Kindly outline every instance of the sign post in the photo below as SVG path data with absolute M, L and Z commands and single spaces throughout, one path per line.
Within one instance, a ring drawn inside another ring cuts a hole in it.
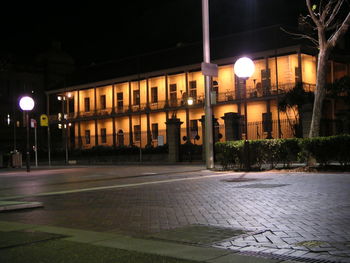
M 35 141 L 34 150 L 33 148 L 35 155 L 35 166 L 38 167 L 38 163 L 37 150 L 37 123 L 35 119 L 31 119 L 31 128 L 34 128 L 34 135 Z
M 48 163 L 50 167 L 51 165 L 51 155 L 50 138 L 50 131 L 48 123 L 48 116 L 45 114 L 41 114 L 40 117 L 40 126 L 45 127 L 47 127 L 48 141 Z

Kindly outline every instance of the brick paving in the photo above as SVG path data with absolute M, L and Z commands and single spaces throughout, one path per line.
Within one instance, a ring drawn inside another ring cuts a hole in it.
M 211 246 L 240 251 L 244 253 L 252 252 L 318 260 L 322 262 L 350 262 L 350 174 L 319 174 L 291 173 L 287 174 L 265 173 L 233 174 L 229 175 L 191 180 L 135 186 L 126 188 L 26 198 L 23 200 L 44 202 L 45 208 L 33 210 L 0 214 L 0 220 L 59 226 L 148 237 L 155 236 L 163 231 L 191 225 L 206 225 L 230 228 L 245 231 L 245 234 L 212 243 Z M 141 182 L 140 178 L 128 179 L 128 182 Z M 239 181 L 242 177 L 246 179 L 256 179 L 258 180 Z M 201 176 L 200 172 L 195 176 Z

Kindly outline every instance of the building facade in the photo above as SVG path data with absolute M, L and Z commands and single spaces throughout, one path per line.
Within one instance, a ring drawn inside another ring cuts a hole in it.
M 196 144 L 203 144 L 204 116 L 204 77 L 200 70 L 200 63 L 161 70 L 68 86 L 63 89 L 47 92 L 48 101 L 56 101 L 61 104 L 59 112 L 51 112 L 49 103 L 48 110 L 51 126 L 61 128 L 64 134 L 69 140 L 69 147 L 86 149 L 96 146 L 157 146 L 167 142 L 166 121 L 175 117 L 181 120 L 181 143 L 190 142 Z M 215 141 L 220 141 L 244 139 L 287 138 L 296 136 L 295 125 L 299 121 L 296 109 L 291 109 L 285 112 L 279 111 L 278 104 L 281 97 L 298 84 L 302 84 L 305 91 L 313 91 L 316 83 L 316 56 L 303 50 L 299 45 L 249 54 L 255 65 L 255 72 L 248 80 L 239 80 L 233 72 L 233 66 L 238 57 L 230 57 L 214 61 L 218 66 L 218 76 L 212 78 L 211 96 L 213 111 Z M 330 61 L 328 79 L 329 83 L 349 74 L 349 64 Z M 347 105 L 337 105 L 332 101 L 326 104 L 327 118 L 334 119 L 337 111 Z M 187 102 L 190 97 L 194 101 L 191 105 Z

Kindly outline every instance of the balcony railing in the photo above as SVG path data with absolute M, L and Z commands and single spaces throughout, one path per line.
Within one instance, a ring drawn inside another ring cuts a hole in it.
M 170 108 L 187 107 L 187 98 L 177 98 L 175 99 L 169 99 L 168 103 L 165 101 L 160 101 L 152 103 L 145 103 L 134 105 L 124 105 L 119 107 L 115 107 L 113 112 L 113 108 L 109 108 L 96 110 L 92 110 L 87 112 L 83 111 L 79 112 L 74 112 L 67 114 L 67 120 L 71 120 L 80 117 L 107 116 L 113 114 L 123 114 L 132 112 L 134 113 L 147 110 L 161 110 L 170 107 Z M 242 99 L 251 99 L 268 97 L 285 94 L 288 91 L 294 88 L 296 84 L 294 83 L 285 83 L 277 85 L 279 86 L 273 85 L 265 88 L 259 87 L 252 88 L 254 87 L 249 86 L 238 91 L 234 90 L 235 91 L 229 90 L 222 93 L 218 93 L 216 99 L 217 103 L 233 102 Z M 197 106 L 203 105 L 204 101 L 204 95 L 200 95 L 195 97 L 192 97 L 193 101 L 192 107 Z M 303 83 L 304 90 L 308 92 L 313 92 L 315 89 L 315 85 L 308 83 Z M 58 115 L 50 115 L 50 121 L 62 121 L 58 117 Z

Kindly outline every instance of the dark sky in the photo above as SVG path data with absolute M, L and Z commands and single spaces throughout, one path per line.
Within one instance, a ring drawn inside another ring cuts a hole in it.
M 184 44 L 201 41 L 202 37 L 201 26 L 201 0 L 195 0 L 131 1 L 99 1 L 78 3 L 72 2 L 63 1 L 39 1 L 21 1 L 21 3 L 9 3 L 2 7 L 2 14 L 0 18 L 0 27 L 2 36 L 0 45 L 1 51 L 9 51 L 24 55 L 32 55 L 40 52 L 48 48 L 53 40 L 61 41 L 63 49 L 74 57 L 78 64 L 85 64 L 135 55 L 152 51 L 174 47 L 180 43 Z M 284 24 L 295 25 L 299 14 L 304 11 L 305 0 L 209 0 L 210 6 L 210 15 L 211 37 L 214 38 L 232 33 L 274 24 Z

